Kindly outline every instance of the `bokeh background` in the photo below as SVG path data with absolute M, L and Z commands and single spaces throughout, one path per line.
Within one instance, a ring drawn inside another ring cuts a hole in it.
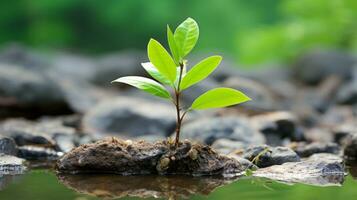
M 0 43 L 2 47 L 10 43 L 15 42 L 43 50 L 54 49 L 61 49 L 90 54 L 99 54 L 126 49 L 145 49 L 149 38 L 154 37 L 161 41 L 165 40 L 165 28 L 167 23 L 175 27 L 188 16 L 192 17 L 200 23 L 201 35 L 196 50 L 211 52 L 220 52 L 243 64 L 251 65 L 269 62 L 286 62 L 302 52 L 312 48 L 340 49 L 344 51 L 357 52 L 357 2 L 353 0 L 272 0 L 226 0 L 222 1 L 212 0 L 199 1 L 181 0 L 164 1 L 160 0 L 107 0 L 103 2 L 92 0 L 38 0 L 34 1 L 24 0 L 11 1 L 6 0 L 0 2 Z
M 231 87 L 242 91 L 254 100 L 238 106 L 225 109 L 189 114 L 181 137 L 197 140 L 225 153 L 252 145 L 288 146 L 303 149 L 313 142 L 323 147 L 317 152 L 340 152 L 344 147 L 347 136 L 357 130 L 357 0 L 147 0 L 0 0 L 0 137 L 5 136 L 15 140 L 16 148 L 29 149 L 33 146 L 39 147 L 39 156 L 34 158 L 22 156 L 26 159 L 43 159 L 42 155 L 58 157 L 58 153 L 68 152 L 74 147 L 113 135 L 125 139 L 143 139 L 149 141 L 164 140 L 174 132 L 176 120 L 173 106 L 129 87 L 110 84 L 117 77 L 129 75 L 148 76 L 139 64 L 148 60 L 145 52 L 149 38 L 155 38 L 167 47 L 166 36 L 166 24 L 170 25 L 172 29 L 188 17 L 194 18 L 200 26 L 200 38 L 189 58 L 189 66 L 206 56 L 216 54 L 223 55 L 224 59 L 219 68 L 207 79 L 185 91 L 183 103 L 188 106 L 199 94 L 216 87 Z M 220 188 L 209 198 L 214 199 L 230 199 L 240 196 L 246 199 L 313 199 L 318 196 L 324 199 L 355 199 L 357 175 L 353 174 L 353 179 L 350 175 L 343 187 L 321 188 L 303 185 L 288 186 L 272 183 L 276 190 L 271 191 L 260 185 L 254 187 L 249 180 L 243 180 L 229 186 Z M 35 171 L 17 179 L 0 177 L 0 199 L 95 199 L 81 195 L 59 183 L 54 174 L 41 171 Z

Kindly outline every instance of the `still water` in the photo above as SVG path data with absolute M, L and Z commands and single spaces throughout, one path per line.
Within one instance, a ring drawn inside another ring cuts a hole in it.
M 340 185 L 324 187 L 299 184 L 285 184 L 264 179 L 245 177 L 233 180 L 224 180 L 211 177 L 201 178 L 153 176 L 134 177 L 130 176 L 125 177 L 113 175 L 75 175 L 57 176 L 52 172 L 48 170 L 34 170 L 24 175 L 16 176 L 6 176 L 0 177 L 0 200 L 80 200 L 109 199 L 141 199 L 137 196 L 149 198 L 160 197 L 165 199 L 169 198 L 174 199 L 186 198 L 193 199 L 227 199 L 280 200 L 313 200 L 317 199 L 328 200 L 353 200 L 357 199 L 357 179 L 350 175 L 346 176 L 344 183 Z

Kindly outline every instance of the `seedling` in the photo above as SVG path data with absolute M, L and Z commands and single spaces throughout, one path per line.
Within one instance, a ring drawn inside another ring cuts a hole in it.
M 215 70 L 222 60 L 222 56 L 211 56 L 199 62 L 187 71 L 187 61 L 185 58 L 195 46 L 199 36 L 199 30 L 197 22 L 191 18 L 188 18 L 177 27 L 174 34 L 167 25 L 167 37 L 171 55 L 168 52 L 159 42 L 154 39 L 150 39 L 147 49 L 148 57 L 150 62 L 142 63 L 142 66 L 155 80 L 143 77 L 135 76 L 129 76 L 118 78 L 112 82 L 115 82 L 128 84 L 151 94 L 171 101 L 175 105 L 177 117 L 176 129 L 175 146 L 179 146 L 179 141 L 182 122 L 186 114 L 190 111 L 224 107 L 242 103 L 251 99 L 241 92 L 230 88 L 215 88 L 204 93 L 194 100 L 191 106 L 185 109 L 181 104 L 180 99 L 183 91 L 203 80 L 207 77 Z M 169 88 L 173 91 L 171 95 L 167 88 Z

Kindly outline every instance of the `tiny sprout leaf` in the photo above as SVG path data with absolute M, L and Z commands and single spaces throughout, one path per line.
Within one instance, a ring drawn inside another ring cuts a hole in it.
M 183 58 L 192 50 L 196 43 L 198 39 L 199 35 L 199 29 L 198 25 L 195 20 L 191 18 L 187 18 L 186 20 L 179 25 L 175 31 L 174 36 L 179 52 L 181 58 Z
M 186 75 L 182 80 L 180 88 L 182 90 L 186 89 L 191 86 L 201 81 L 210 75 L 217 67 L 220 63 L 223 57 L 219 56 L 212 56 L 207 58 L 195 65 L 192 69 L 188 71 Z
M 251 100 L 251 99 L 241 92 L 230 88 L 217 88 L 208 91 L 197 98 L 192 104 L 190 109 L 197 110 L 213 108 L 217 108 L 229 106 L 242 103 Z
M 154 78 L 156 80 L 162 83 L 163 84 L 167 85 L 171 85 L 171 84 L 170 80 L 169 80 L 158 71 L 152 64 L 153 63 L 147 62 L 145 63 L 141 63 L 142 67 L 148 72 L 150 76 Z
M 170 95 L 168 91 L 160 84 L 153 80 L 147 78 L 136 76 L 125 76 L 127 77 L 122 77 L 117 79 L 111 82 L 113 83 L 117 82 L 118 83 L 124 83 L 132 86 L 142 90 L 156 96 L 163 98 L 169 99 L 170 97 Z
M 167 24 L 167 37 L 169 46 L 172 56 L 174 59 L 176 65 L 178 66 L 180 62 L 180 58 L 179 53 L 174 36 L 169 26 Z
M 165 77 L 173 84 L 176 78 L 176 65 L 173 59 L 172 58 L 163 46 L 157 41 L 151 38 L 148 44 L 148 56 L 150 61 L 159 72 Z

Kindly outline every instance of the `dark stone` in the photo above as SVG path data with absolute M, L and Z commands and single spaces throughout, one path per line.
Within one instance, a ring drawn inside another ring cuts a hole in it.
M 77 137 L 75 128 L 63 126 L 62 121 L 57 119 L 43 119 L 39 122 L 35 122 L 22 119 L 10 119 L 12 120 L 7 120 L 0 123 L 0 132 L 4 135 L 8 137 L 13 138 L 18 146 L 31 145 L 41 146 L 43 147 L 55 149 L 61 151 L 66 151 L 70 150 L 73 146 Z M 72 144 L 69 143 L 72 141 Z
M 226 80 L 223 84 L 224 86 L 236 89 L 243 92 L 244 93 L 252 99 L 254 99 L 254 101 L 250 101 L 238 106 L 243 107 L 257 112 L 260 111 L 268 111 L 275 110 L 277 107 L 276 102 L 276 98 L 273 94 L 275 93 L 271 91 L 271 90 L 262 84 L 254 80 L 241 77 L 231 77 Z
M 300 157 L 292 150 L 290 148 L 284 147 L 270 147 L 266 145 L 260 145 L 262 146 L 257 146 L 251 147 L 245 150 L 242 156 L 243 157 L 253 162 L 253 164 L 257 165 L 259 167 L 266 167 L 274 165 L 280 165 L 287 162 L 296 162 L 300 161 Z
M 348 141 L 347 144 L 344 149 L 344 155 L 346 159 L 350 162 L 356 162 L 357 160 L 357 134 L 352 134 L 354 135 L 350 135 L 347 141 Z
M 115 138 L 101 141 L 91 144 L 83 145 L 71 151 L 58 160 L 56 169 L 60 172 L 67 173 L 112 173 L 124 175 L 162 174 L 170 174 L 191 175 L 195 176 L 202 175 L 206 175 L 235 176 L 243 172 L 242 166 L 236 160 L 216 154 L 209 146 L 203 146 L 186 141 L 182 143 L 177 148 L 167 142 L 147 143 L 143 141 L 136 142 L 119 140 Z
M 297 143 L 292 145 L 293 150 L 300 156 L 303 157 L 308 157 L 314 154 L 319 153 L 326 153 L 337 154 L 340 152 L 340 148 L 338 144 L 334 143 L 323 143 L 315 142 L 308 144 L 301 142 L 302 143 Z
M 0 116 L 12 116 L 16 115 L 16 112 L 26 112 L 33 115 L 47 114 L 62 113 L 64 114 L 70 112 L 59 88 L 54 81 L 49 78 L 43 71 L 36 71 L 19 67 L 0 64 L 0 107 L 1 109 Z
M 214 149 L 220 153 L 224 154 L 228 154 L 232 152 L 242 150 L 246 148 L 249 145 L 241 141 L 234 141 L 229 139 L 223 138 L 222 138 L 212 142 L 214 143 L 210 146 Z
M 351 72 L 352 68 L 356 61 L 352 56 L 341 52 L 333 51 L 323 51 L 317 50 L 319 51 L 312 51 L 304 55 L 297 60 L 294 65 L 295 73 L 294 77 L 303 82 L 309 84 L 316 84 L 320 82 L 327 77 L 331 75 L 336 75 L 344 79 L 351 78 Z
M 262 177 L 267 178 L 281 182 L 284 182 L 289 184 L 294 183 L 301 183 L 313 185 L 323 186 L 340 185 L 343 183 L 345 175 L 345 171 L 344 165 L 342 159 L 337 156 L 330 155 L 326 154 L 319 154 L 318 156 L 314 156 L 306 160 L 299 162 L 288 162 L 281 165 L 276 165 L 266 168 L 259 169 L 253 173 L 253 176 L 258 177 Z
M 247 144 L 264 144 L 265 140 L 264 136 L 260 133 L 256 131 L 250 126 L 250 122 L 244 118 L 229 116 L 225 117 L 205 118 L 198 119 L 190 123 L 186 124 L 182 127 L 181 136 L 183 138 L 205 143 L 210 145 L 215 141 L 221 138 L 229 139 L 235 141 L 239 141 L 243 142 Z
M 144 52 L 132 51 L 127 51 L 125 52 L 113 53 L 109 55 L 106 55 L 97 59 L 97 64 L 96 70 L 92 78 L 92 82 L 99 85 L 109 86 L 110 82 L 122 76 L 126 76 L 133 75 L 138 76 L 149 75 L 145 71 L 141 66 L 141 63 L 145 62 L 146 58 Z
M 17 150 L 18 152 L 17 146 L 15 142 L 12 138 L 6 137 L 2 137 L 0 134 L 0 154 L 14 155 L 15 157 L 17 154 Z
M 45 56 L 39 53 L 32 49 L 29 49 L 21 45 L 17 44 L 10 44 L 1 50 L 0 55 L 0 62 L 2 63 L 6 63 L 12 65 L 23 66 L 24 68 L 31 69 L 42 70 L 48 67 L 49 61 Z
M 61 156 L 64 154 L 62 152 L 58 152 L 52 149 L 42 147 L 28 146 L 21 146 L 23 147 L 19 147 L 19 149 L 18 156 L 27 160 L 42 160 L 46 161 L 51 160 L 56 160 Z
M 348 105 L 356 104 L 357 106 L 357 67 L 354 68 L 353 78 L 352 80 L 341 87 L 337 93 L 337 97 L 336 98 L 338 103 L 343 104 L 350 104 Z
M 251 118 L 252 123 L 255 128 L 262 133 L 267 136 L 271 135 L 275 135 L 281 139 L 283 139 L 287 138 L 294 141 L 300 141 L 304 139 L 304 136 L 301 127 L 299 126 L 297 117 L 292 113 L 290 112 L 271 112 L 273 113 L 268 113 L 260 115 L 257 115 Z M 274 144 L 274 142 L 270 142 L 271 143 L 275 145 L 282 145 L 280 144 Z M 269 140 L 268 143 L 269 144 Z
M 85 115 L 83 119 L 83 126 L 84 132 L 92 133 L 98 136 L 113 135 L 121 134 L 121 136 L 130 138 L 145 135 L 156 135 L 167 136 L 173 132 L 176 122 L 174 109 L 171 105 L 158 101 L 154 101 L 132 97 L 118 97 L 113 99 L 107 100 L 100 103 L 94 107 L 87 113 Z

